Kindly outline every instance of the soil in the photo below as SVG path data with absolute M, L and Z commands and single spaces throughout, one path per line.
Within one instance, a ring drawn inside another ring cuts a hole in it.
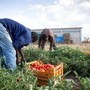
M 64 78 L 68 80 L 73 80 L 75 82 L 74 86 L 74 90 L 79 90 L 80 86 L 80 82 L 79 81 L 75 76 L 75 75 L 71 73 L 69 74 Z

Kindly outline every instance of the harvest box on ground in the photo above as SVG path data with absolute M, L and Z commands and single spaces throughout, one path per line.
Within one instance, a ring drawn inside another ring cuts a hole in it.
M 48 79 L 50 79 L 54 77 L 57 78 L 58 77 L 62 77 L 63 73 L 63 63 L 61 63 L 57 65 L 52 68 L 49 68 L 44 72 L 40 70 L 41 71 L 38 71 L 32 68 L 31 70 L 32 70 L 34 74 L 37 78 L 37 84 L 40 85 L 47 85 L 48 81 Z M 43 64 L 43 62 L 39 60 L 35 61 L 29 62 L 26 64 L 27 68 L 30 68 L 31 64 L 35 63 L 35 64 L 39 63 L 37 64 Z

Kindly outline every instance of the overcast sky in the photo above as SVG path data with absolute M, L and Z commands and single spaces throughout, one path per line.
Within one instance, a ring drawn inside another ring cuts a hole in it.
M 43 29 L 44 28 L 57 28 L 74 27 L 82 27 L 82 40 L 85 37 L 90 37 L 90 0 L 0 0 L 0 18 L 10 18 L 17 21 L 31 29 L 39 28 Z

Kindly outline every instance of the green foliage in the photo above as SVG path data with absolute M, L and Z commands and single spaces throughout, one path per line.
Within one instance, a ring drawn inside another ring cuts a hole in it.
M 50 83 L 48 85 L 50 86 L 42 86 L 38 87 L 36 83 L 37 82 L 37 78 L 33 76 L 32 72 L 29 70 L 24 69 L 20 70 L 16 69 L 18 70 L 13 71 L 9 71 L 5 69 L 0 68 L 0 90 L 68 90 L 66 89 L 70 90 L 74 90 L 72 89 L 72 85 L 71 82 L 61 81 L 60 78 L 57 82 L 57 84 L 54 84 L 53 82 L 54 78 L 50 80 Z
M 35 60 L 40 60 L 44 62 L 45 63 L 50 63 L 55 65 L 61 63 L 59 62 L 63 62 L 64 64 L 64 73 L 65 73 L 63 77 L 65 78 L 66 75 L 71 72 L 74 72 L 79 81 L 80 85 L 79 90 L 90 90 L 90 78 L 86 78 L 89 77 L 90 77 L 90 55 L 87 55 L 83 53 L 78 49 L 73 49 L 69 47 L 65 46 L 61 47 L 60 47 L 53 51 L 46 51 L 38 49 L 35 49 L 31 48 L 27 50 L 25 48 L 24 53 L 26 58 L 28 62 Z M 5 69 L 0 68 L 0 90 L 74 90 L 74 86 L 75 82 L 71 81 L 67 81 L 66 79 L 62 80 L 58 78 L 59 79 L 55 81 L 54 76 L 52 79 L 48 80 L 48 86 L 42 86 L 38 87 L 36 83 L 37 81 L 37 79 L 30 70 L 25 69 L 24 63 L 21 64 L 23 65 L 18 66 L 18 68 L 14 71 L 9 71 Z M 82 77 L 83 76 L 85 77 Z
M 90 76 L 89 78 L 85 77 L 80 77 L 76 71 L 74 71 L 74 72 L 76 76 L 79 81 L 80 87 L 79 85 L 79 90 L 90 90 Z
M 90 76 L 90 66 L 89 68 L 90 62 L 90 55 L 87 55 L 82 52 L 78 49 L 73 49 L 67 46 L 61 46 L 63 47 L 58 47 L 56 50 L 52 51 L 45 51 L 43 50 L 30 48 L 30 49 L 24 51 L 25 53 L 25 55 L 27 59 L 27 61 L 40 60 L 44 62 L 42 63 L 50 63 L 55 65 L 61 62 L 65 63 L 64 64 L 64 72 L 71 71 L 73 72 L 74 70 L 78 72 L 76 73 L 79 73 L 80 76 Z
M 41 55 L 45 52 L 43 50 L 30 48 L 30 49 L 27 50 L 26 48 L 24 51 L 25 56 L 27 60 L 27 62 L 29 62 L 34 60 L 38 60 L 40 56 Z
M 86 78 L 82 78 L 80 79 L 80 83 L 81 85 L 80 90 L 90 90 L 90 78 L 84 77 Z
M 30 69 L 29 71 L 25 69 L 20 70 L 22 71 L 17 70 L 13 71 L 9 71 L 5 69 L 0 68 L 0 90 L 28 90 L 30 85 L 33 85 L 31 84 L 36 85 L 36 81 L 34 84 L 35 78 L 31 72 L 30 73 Z

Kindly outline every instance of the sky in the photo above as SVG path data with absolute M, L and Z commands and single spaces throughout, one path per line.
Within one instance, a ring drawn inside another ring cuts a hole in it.
M 88 38 L 90 38 L 90 0 L 0 0 L 0 18 L 9 18 L 17 21 L 27 27 L 31 29 L 36 29 L 53 28 L 60 28 L 77 27 L 82 27 L 82 39 L 83 41 L 85 37 Z

